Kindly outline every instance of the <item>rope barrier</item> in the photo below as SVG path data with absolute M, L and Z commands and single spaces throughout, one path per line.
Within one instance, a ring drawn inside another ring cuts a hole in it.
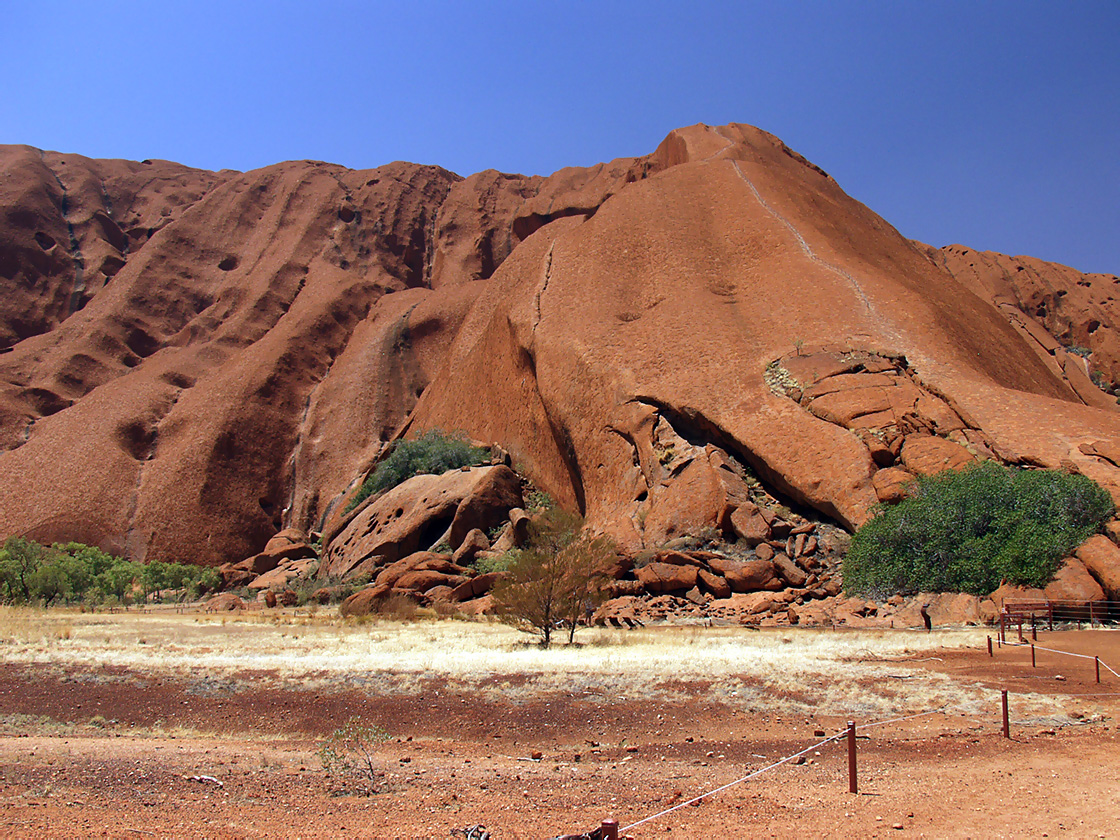
M 621 828 L 620 832 L 624 833 L 722 792 L 796 759 L 825 745 L 847 736 L 846 730 L 815 743 L 804 749 L 783 758 L 767 766 L 752 772 L 733 781 Z M 975 712 L 963 705 L 953 706 L 944 705 L 935 709 L 910 715 L 855 726 L 856 731 L 903 722 L 941 713 L 958 712 L 973 717 L 984 717 L 984 714 Z M 1042 647 L 1035 645 L 1038 650 L 1088 659 L 1095 659 L 1110 672 L 1119 677 L 1118 673 L 1097 657 Z M 1105 697 L 1120 696 L 1120 693 L 1088 693 L 1082 694 L 1065 695 L 1071 697 Z M 1031 646 L 1026 642 L 1004 642 L 1008 646 Z
M 1089 659 L 1098 661 L 1100 665 L 1110 672 L 1115 676 L 1120 677 L 1119 673 L 1098 657 L 1044 647 L 1027 642 L 1004 642 L 1004 646 L 1024 646 L 1033 647 L 1037 650 L 1067 655 L 1079 658 Z
M 1057 653 L 1087 659 L 1094 659 L 1097 657 L 1054 649 L 1047 648 L 1039 645 L 1033 645 L 1027 642 L 1009 642 L 1004 644 L 1007 646 L 1024 646 L 1033 647 L 1037 650 Z
M 626 832 L 641 825 L 667 815 L 679 809 L 693 804 L 707 797 L 712 796 L 779 766 L 816 749 L 823 745 L 846 736 L 846 731 L 829 737 L 808 747 L 801 751 L 786 757 L 770 765 L 696 797 L 624 827 L 619 831 Z
M 846 730 L 827 738 L 756 771 L 719 787 L 620 829 L 623 833 L 643 824 L 654 820 L 719 793 L 817 749 L 825 744 L 836 741 L 847 736 Z M 911 715 L 856 726 L 856 731 L 902 722 L 957 709 L 966 710 L 963 706 L 953 707 L 943 706 L 936 709 Z

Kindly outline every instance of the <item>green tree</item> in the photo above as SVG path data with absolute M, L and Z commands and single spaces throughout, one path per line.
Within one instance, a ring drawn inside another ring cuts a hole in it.
M 28 602 L 32 600 L 32 580 L 34 574 L 43 561 L 44 548 L 40 544 L 22 537 L 12 536 L 5 541 L 3 550 L 0 554 L 0 580 L 4 588 L 5 601 Z
M 1062 558 L 1098 529 L 1115 511 L 1110 495 L 1086 477 L 1054 471 L 1008 469 L 990 461 L 967 470 L 918 479 L 915 491 L 907 500 L 881 511 L 857 531 L 843 565 L 845 588 L 851 593 L 880 598 L 923 591 L 953 591 L 984 595 L 996 590 L 1002 581 L 1036 587 L 1044 586 L 1058 569 Z
M 127 603 L 129 594 L 135 582 L 140 578 L 143 568 L 141 564 L 124 560 L 117 558 L 113 564 L 98 575 L 96 581 L 96 585 L 107 598 L 111 597 L 120 603 Z
M 539 636 L 543 647 L 550 647 L 555 628 L 567 628 L 569 644 L 573 642 L 580 618 L 601 600 L 606 565 L 616 556 L 616 549 L 609 540 L 581 535 L 582 520 L 555 507 L 538 517 L 530 527 L 529 546 L 512 552 L 512 561 L 493 591 L 495 609 L 500 619 L 525 631 Z

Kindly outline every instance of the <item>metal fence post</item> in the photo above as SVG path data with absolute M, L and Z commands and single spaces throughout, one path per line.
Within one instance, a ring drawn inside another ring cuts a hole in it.
M 1006 689 L 1001 691 L 1002 713 L 1002 732 L 1004 738 L 1010 738 L 1009 731 L 1008 697 L 1008 692 Z
M 1100 665 L 1099 656 L 1094 656 L 1095 666 L 1096 679 L 1096 683 L 1099 684 L 1100 682 Z
M 854 721 L 848 721 L 848 732 L 847 736 L 848 748 L 849 792 L 853 794 L 858 793 L 857 774 L 856 731 L 856 726 Z

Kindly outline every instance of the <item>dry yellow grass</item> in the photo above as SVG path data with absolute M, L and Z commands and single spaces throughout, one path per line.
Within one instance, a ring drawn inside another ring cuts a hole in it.
M 166 612 L 101 614 L 5 608 L 0 609 L 0 657 L 6 662 L 125 667 L 138 673 L 160 672 L 206 680 L 259 685 L 353 685 L 371 690 L 400 692 L 421 691 L 431 679 L 448 679 L 487 695 L 499 694 L 512 701 L 544 693 L 626 698 L 706 696 L 751 710 L 764 710 L 878 717 L 950 704 L 976 710 L 993 708 L 992 692 L 896 660 L 935 649 L 983 646 L 986 632 L 979 629 L 945 630 L 929 634 L 906 631 L 750 630 L 739 628 L 655 627 L 634 630 L 594 629 L 581 632 L 581 644 L 542 650 L 516 631 L 500 624 L 456 621 L 342 621 L 328 610 L 211 615 Z

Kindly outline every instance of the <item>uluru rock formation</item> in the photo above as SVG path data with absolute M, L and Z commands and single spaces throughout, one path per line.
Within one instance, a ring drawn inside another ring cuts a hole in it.
M 164 162 L 95 161 L 20 147 L 0 148 L 0 284 L 0 533 L 90 542 L 135 559 L 224 564 L 260 554 L 277 531 L 331 531 L 323 555 L 347 570 L 362 557 L 344 555 L 375 513 L 341 516 L 344 500 L 392 440 L 438 427 L 508 451 L 515 469 L 630 551 L 657 549 L 678 536 L 711 527 L 769 547 L 798 535 L 774 533 L 755 488 L 818 518 L 852 530 L 882 501 L 900 498 L 909 476 L 980 459 L 1081 470 L 1120 497 L 1120 415 L 1107 388 L 1120 377 L 1112 288 L 1119 280 L 1037 261 L 912 243 L 776 137 L 751 126 L 698 126 L 673 131 L 649 156 L 531 177 L 485 172 L 464 179 L 439 167 L 397 163 L 362 172 L 305 160 L 248 172 L 205 173 Z

